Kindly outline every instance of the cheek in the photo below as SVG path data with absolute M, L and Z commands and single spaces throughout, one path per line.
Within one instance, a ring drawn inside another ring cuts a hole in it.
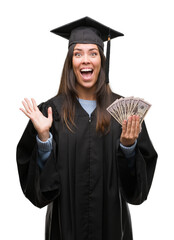
M 79 70 L 79 65 L 80 63 L 76 60 L 73 59 L 72 62 L 73 70 L 76 76 L 78 75 L 76 74 L 79 74 L 78 68 Z
M 101 58 L 99 57 L 95 60 L 94 64 L 96 69 L 99 70 L 100 70 L 101 66 Z
M 77 77 L 77 68 L 73 63 L 73 70 L 76 77 Z
M 99 61 L 97 62 L 95 68 L 96 66 L 96 73 L 99 74 L 101 67 L 101 61 Z
M 98 72 L 100 72 L 101 66 L 101 61 L 100 64 L 98 66 Z

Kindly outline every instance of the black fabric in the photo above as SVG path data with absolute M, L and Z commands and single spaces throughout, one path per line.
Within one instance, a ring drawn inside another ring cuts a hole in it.
M 83 17 L 85 18 L 82 18 L 62 26 L 52 30 L 51 32 L 56 34 L 64 38 L 69 40 L 69 46 L 70 46 L 75 43 L 90 43 L 96 44 L 102 48 L 103 50 L 103 42 L 108 40 L 108 36 L 109 34 L 111 39 L 121 36 L 123 36 L 123 34 L 100 23 L 93 19 L 88 17 Z
M 107 46 L 106 59 L 105 74 L 106 79 L 105 82 L 108 83 L 109 83 L 109 70 L 110 56 L 110 39 L 108 39 Z
M 95 28 L 87 27 L 81 26 L 83 27 L 79 27 L 73 30 L 72 31 L 69 40 L 69 47 L 73 44 L 81 43 L 86 44 L 90 43 L 91 44 L 97 44 L 103 51 L 104 45 L 100 34 Z
M 26 196 L 35 206 L 40 207 L 48 206 L 46 221 L 46 240 L 57 240 L 61 239 L 72 240 L 133 240 L 130 215 L 127 203 L 136 204 L 140 204 L 147 198 L 151 185 L 156 164 L 157 154 L 153 147 L 149 137 L 144 122 L 138 140 L 135 157 L 135 166 L 132 168 L 128 167 L 128 159 L 125 158 L 119 146 L 119 142 L 121 131 L 121 126 L 112 118 L 110 132 L 104 136 L 96 133 L 96 110 L 92 113 L 90 122 L 88 115 L 78 102 L 75 103 L 76 109 L 75 122 L 77 127 L 71 132 L 63 125 L 59 117 L 63 100 L 62 96 L 57 96 L 47 102 L 40 105 L 41 110 L 45 115 L 49 106 L 54 106 L 53 111 L 54 119 L 51 131 L 53 135 L 53 149 L 51 154 L 42 170 L 40 170 L 37 164 L 37 152 L 36 133 L 30 121 L 17 147 L 17 161 L 20 180 L 23 191 Z M 113 94 L 113 101 L 120 96 Z

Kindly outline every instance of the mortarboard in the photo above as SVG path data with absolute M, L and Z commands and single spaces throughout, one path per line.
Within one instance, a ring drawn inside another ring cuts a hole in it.
M 69 40 L 69 47 L 73 44 L 81 43 L 88 44 L 94 44 L 98 45 L 103 51 L 104 45 L 103 41 L 109 41 L 107 42 L 106 63 L 106 83 L 110 82 L 109 81 L 109 67 L 110 47 L 110 40 L 117 37 L 122 36 L 123 36 L 123 34 L 104 25 L 91 18 L 87 17 L 85 17 L 67 24 L 52 30 L 51 32 L 56 34 L 64 38 Z

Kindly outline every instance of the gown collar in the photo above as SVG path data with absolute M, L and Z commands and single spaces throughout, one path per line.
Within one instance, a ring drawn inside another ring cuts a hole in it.
M 78 116 L 88 117 L 89 119 L 89 115 L 85 110 L 80 103 L 78 99 L 75 99 L 76 109 L 75 115 Z M 94 116 L 96 113 L 96 108 L 98 107 L 96 107 L 91 114 L 91 116 Z

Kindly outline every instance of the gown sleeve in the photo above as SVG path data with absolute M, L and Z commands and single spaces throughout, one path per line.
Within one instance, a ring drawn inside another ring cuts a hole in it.
M 140 204 L 147 199 L 147 198 L 152 182 L 156 165 L 157 158 L 157 154 L 154 148 L 150 139 L 144 121 L 142 125 L 142 130 L 138 137 L 134 155 L 131 160 L 135 162 L 134 167 L 130 168 L 128 162 L 120 148 L 119 143 L 117 145 L 118 172 L 119 176 L 120 185 L 121 193 L 123 197 L 128 203 L 133 204 Z
M 23 192 L 28 199 L 36 206 L 40 208 L 46 206 L 56 198 L 60 193 L 60 180 L 58 170 L 56 164 L 56 150 L 57 146 L 53 138 L 52 147 L 51 153 L 48 158 L 42 170 L 39 167 L 37 162 L 38 156 L 38 147 L 36 139 L 37 132 L 36 132 L 31 121 L 30 120 L 17 146 L 17 163 L 20 182 Z M 46 117 L 47 115 L 47 105 L 43 103 L 38 107 Z

